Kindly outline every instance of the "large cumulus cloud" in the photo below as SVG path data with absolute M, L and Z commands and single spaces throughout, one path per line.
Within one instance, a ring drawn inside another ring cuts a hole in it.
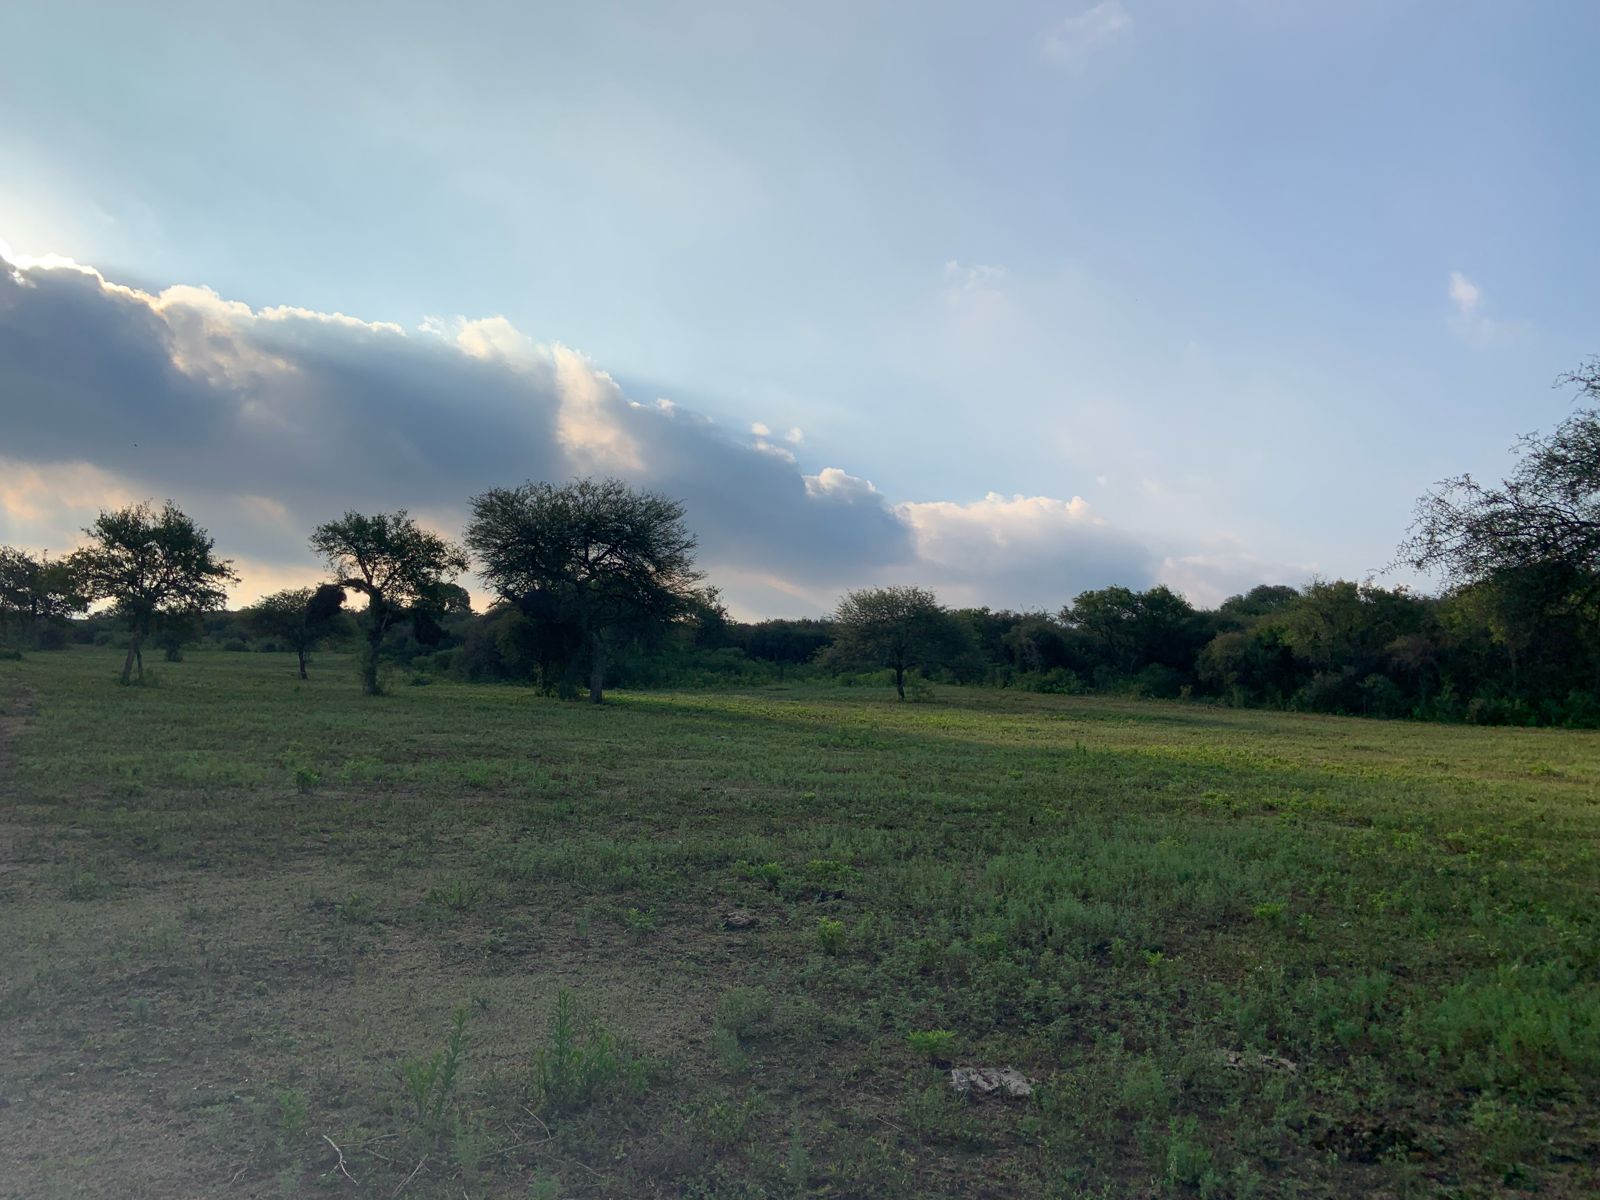
M 1085 586 L 1150 582 L 1160 560 L 1136 539 L 1110 527 L 1080 499 L 990 496 L 974 502 L 890 500 L 865 478 L 833 465 L 808 473 L 791 449 L 726 429 L 665 399 L 628 397 L 610 376 L 572 348 L 538 343 L 501 318 L 425 322 L 415 330 L 293 308 L 253 309 L 198 287 L 176 286 L 157 293 L 122 286 L 67 260 L 0 261 L 0 541 L 65 548 L 97 507 L 144 496 L 174 497 L 209 527 L 246 573 L 239 598 L 315 575 L 303 539 L 312 525 L 344 510 L 407 507 L 431 524 L 456 533 L 470 495 L 489 486 L 591 473 L 615 474 L 683 499 L 702 546 L 702 561 L 743 612 L 803 612 L 824 609 L 844 586 L 909 579 L 937 586 L 958 602 L 1054 606 Z

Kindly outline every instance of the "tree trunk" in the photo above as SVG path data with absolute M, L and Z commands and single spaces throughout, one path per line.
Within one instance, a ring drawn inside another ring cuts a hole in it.
M 300 680 L 308 680 L 307 669 L 307 660 L 305 648 L 297 648 L 297 654 L 299 673 Z
M 590 633 L 590 675 L 589 698 L 591 703 L 601 704 L 603 697 L 604 647 L 598 631 Z
M 894 669 L 897 694 L 900 701 L 904 701 L 905 697 L 904 678 L 904 666 L 896 665 Z
M 141 635 L 135 633 L 130 636 L 129 647 L 119 681 L 125 686 L 131 682 L 132 674 L 136 660 L 139 660 L 139 674 L 142 681 L 142 659 L 139 653 Z
M 380 691 L 378 678 L 379 650 L 384 632 L 380 628 L 368 635 L 368 647 L 362 667 L 363 673 L 363 691 L 369 695 L 379 695 Z

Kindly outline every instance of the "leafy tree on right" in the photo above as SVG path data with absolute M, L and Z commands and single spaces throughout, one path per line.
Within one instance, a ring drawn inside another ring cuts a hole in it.
M 1497 486 L 1485 486 L 1467 473 L 1441 482 L 1420 499 L 1410 536 L 1400 549 L 1400 560 L 1416 569 L 1441 572 L 1455 585 L 1480 584 L 1525 569 L 1539 569 L 1545 586 L 1566 589 L 1586 603 L 1600 597 L 1600 409 L 1600 359 L 1595 359 L 1560 380 L 1578 387 L 1580 401 L 1589 401 L 1548 435 L 1528 435 L 1518 445 L 1519 462 L 1511 475 Z

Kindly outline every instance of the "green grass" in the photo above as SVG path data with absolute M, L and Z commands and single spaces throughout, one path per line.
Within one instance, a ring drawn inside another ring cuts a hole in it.
M 114 654 L 83 649 L 0 663 L 0 1196 L 372 1195 L 549 1197 L 1594 1195 L 1600 1158 L 1600 743 L 1592 733 L 1389 724 L 1189 706 L 941 689 L 931 703 L 896 704 L 891 692 L 800 687 L 743 693 L 619 694 L 601 708 L 446 682 L 363 698 L 348 661 L 323 655 L 301 684 L 289 656 L 193 652 L 145 688 L 116 687 Z M 962 1102 L 936 1062 L 1016 1067 L 1036 1082 L 1029 1101 Z

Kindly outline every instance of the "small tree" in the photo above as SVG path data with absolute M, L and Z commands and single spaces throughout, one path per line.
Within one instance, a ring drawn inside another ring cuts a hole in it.
M 78 591 L 67 563 L 63 561 L 51 562 L 47 554 L 36 557 L 18 547 L 0 546 L 0 639 L 8 638 L 15 629 L 19 640 L 28 635 L 38 622 L 59 620 L 87 608 L 87 601 Z
M 158 513 L 146 502 L 111 511 L 102 511 L 96 522 L 85 530 L 93 544 L 73 553 L 67 561 L 76 588 L 88 601 L 111 600 L 114 612 L 129 626 L 130 641 L 120 680 L 127 684 L 136 666 L 142 680 L 142 645 L 163 618 L 177 619 L 219 608 L 226 600 L 226 585 L 237 580 L 230 561 L 215 557 L 213 538 L 169 500 Z
M 905 677 L 907 670 L 937 666 L 957 658 L 967 645 L 963 630 L 929 590 L 914 586 L 890 586 L 852 591 L 840 600 L 834 616 L 836 635 L 828 657 L 838 664 L 892 669 L 898 699 L 905 700 Z
M 662 495 L 636 491 L 618 479 L 582 479 L 560 486 L 539 482 L 491 490 L 472 499 L 473 516 L 465 538 L 481 565 L 483 578 L 502 600 L 517 607 L 530 620 L 565 631 L 588 655 L 590 701 L 602 701 L 608 638 L 623 628 L 647 633 L 692 612 L 704 598 L 695 588 L 701 576 L 692 563 L 696 542 L 683 523 L 683 505 Z
M 380 648 L 387 631 L 405 619 L 429 621 L 458 601 L 460 591 L 451 581 L 469 566 L 464 552 L 451 541 L 421 528 L 403 509 L 395 513 L 369 516 L 348 511 L 341 519 L 318 526 L 310 538 L 310 546 L 325 558 L 336 579 L 317 592 L 307 610 L 315 617 L 326 620 L 337 610 L 344 591 L 355 591 L 367 597 L 367 607 L 360 619 L 366 641 L 361 660 L 363 691 L 375 695 L 381 691 L 378 674 Z M 330 594 L 328 586 L 340 590 Z
M 243 616 L 250 628 L 260 636 L 269 637 L 296 652 L 300 680 L 307 679 L 308 656 L 320 642 L 332 634 L 334 617 L 340 606 L 338 602 L 330 603 L 326 593 L 321 604 L 314 607 L 312 601 L 319 594 L 313 588 L 283 590 L 262 597 L 243 611 Z M 336 602 L 342 598 L 342 590 L 334 588 L 331 598 Z

